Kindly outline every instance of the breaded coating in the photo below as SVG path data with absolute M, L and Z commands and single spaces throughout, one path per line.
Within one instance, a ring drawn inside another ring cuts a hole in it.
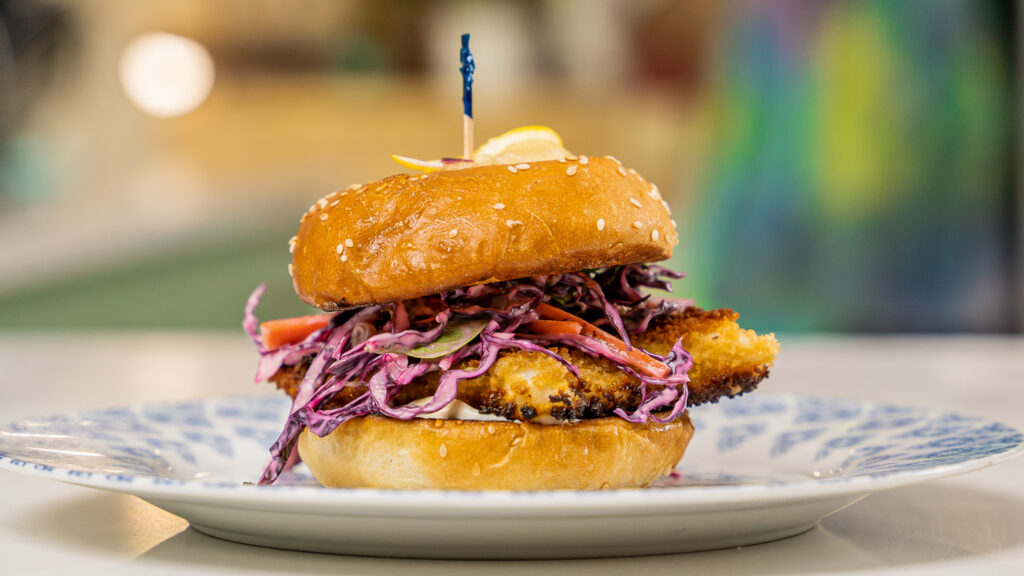
M 630 413 L 641 403 L 642 383 L 619 370 L 607 360 L 590 356 L 574 349 L 555 347 L 553 350 L 576 365 L 582 378 L 578 381 L 558 362 L 544 354 L 517 350 L 503 351 L 491 369 L 479 378 L 460 381 L 457 398 L 483 412 L 517 420 L 531 420 L 545 417 L 566 420 L 607 417 L 618 407 Z M 655 320 L 647 332 L 632 339 L 634 345 L 660 355 L 666 354 L 678 338 L 682 338 L 684 348 L 693 356 L 694 364 L 689 373 L 690 406 L 710 402 L 752 390 L 767 374 L 780 347 L 773 334 L 762 335 L 740 328 L 736 322 L 739 314 L 727 309 L 708 311 L 692 308 Z M 393 397 L 395 406 L 434 394 L 439 376 L 436 372 L 417 379 Z M 270 379 L 294 397 L 309 361 L 296 366 L 283 368 Z M 364 386 L 353 386 L 342 391 L 326 404 L 325 409 L 346 404 L 364 392 Z M 461 363 L 457 368 L 473 368 L 476 360 Z
M 752 330 L 745 330 L 738 325 L 739 314 L 729 309 L 706 310 L 690 308 L 655 320 L 647 332 L 633 338 L 633 343 L 652 353 L 662 355 L 666 354 L 677 339 L 681 337 L 683 346 L 693 357 L 694 365 L 688 373 L 691 379 L 689 406 L 718 401 L 720 397 L 731 397 L 754 389 L 759 382 L 767 376 L 779 350 L 779 344 L 773 333 L 759 335 Z

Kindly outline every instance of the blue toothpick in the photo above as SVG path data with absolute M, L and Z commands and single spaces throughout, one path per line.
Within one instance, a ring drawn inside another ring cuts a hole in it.
M 472 101 L 472 85 L 474 81 L 475 61 L 469 47 L 470 34 L 462 34 L 461 39 L 460 61 L 461 65 L 460 69 L 463 81 L 463 105 L 464 109 L 463 124 L 464 147 L 463 158 L 471 159 L 473 150 L 473 124 Z

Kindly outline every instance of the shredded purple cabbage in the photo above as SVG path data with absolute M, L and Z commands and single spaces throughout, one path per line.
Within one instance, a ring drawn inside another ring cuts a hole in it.
M 268 351 L 260 338 L 255 310 L 267 286 L 261 283 L 247 299 L 242 326 L 260 352 L 256 381 L 266 380 L 283 367 L 311 359 L 281 434 L 270 450 L 271 458 L 259 482 L 270 485 L 294 459 L 292 453 L 300 432 L 305 428 L 323 437 L 351 418 L 376 413 L 399 419 L 410 419 L 445 408 L 456 396 L 460 381 L 479 377 L 492 367 L 502 349 L 516 349 L 543 353 L 561 363 L 575 378 L 581 378 L 576 365 L 547 347 L 555 344 L 604 358 L 643 384 L 640 405 L 630 414 L 619 408 L 614 414 L 630 422 L 667 422 L 677 417 L 686 409 L 688 373 L 693 361 L 678 340 L 666 356 L 650 355 L 669 366 L 669 374 L 661 379 L 639 373 L 621 356 L 598 339 L 582 335 L 542 335 L 517 333 L 520 328 L 539 318 L 534 309 L 543 300 L 615 333 L 630 347 L 629 335 L 643 332 L 658 317 L 692 305 L 692 301 L 656 298 L 640 291 L 643 287 L 671 291 L 671 281 L 684 275 L 657 265 L 636 264 L 586 272 L 552 275 L 455 289 L 435 296 L 381 306 L 377 305 L 339 313 L 328 326 L 314 332 L 300 342 Z M 440 358 L 418 358 L 402 353 L 436 341 L 448 325 L 466 328 L 466 323 L 477 318 L 487 322 L 481 333 Z M 413 380 L 430 372 L 442 372 L 433 398 L 424 405 L 392 406 L 394 396 Z M 321 409 L 340 389 L 365 385 L 366 392 L 341 408 Z M 455 365 L 465 360 L 477 360 L 475 367 L 456 370 Z

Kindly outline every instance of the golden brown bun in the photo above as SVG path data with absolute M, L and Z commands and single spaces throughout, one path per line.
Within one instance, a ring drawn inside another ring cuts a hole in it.
M 678 236 L 657 188 L 612 158 L 581 158 L 577 160 L 532 162 L 512 169 L 507 165 L 485 166 L 413 176 L 402 174 L 329 195 L 316 203 L 304 217 L 294 244 L 291 271 L 296 291 L 302 300 L 328 311 L 344 308 L 420 297 L 461 286 L 630 263 L 669 259 Z
M 686 413 L 670 423 L 633 424 L 616 417 L 580 421 L 562 426 L 512 422 L 419 419 L 406 421 L 371 415 L 350 420 L 322 439 L 306 430 L 299 437 L 298 448 L 301 456 L 319 482 L 327 487 L 367 487 L 388 489 L 513 490 L 546 490 L 559 489 L 592 490 L 643 487 L 671 471 L 680 460 L 694 431 Z

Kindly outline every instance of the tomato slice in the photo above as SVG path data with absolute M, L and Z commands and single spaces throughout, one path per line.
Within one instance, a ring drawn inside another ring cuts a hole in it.
M 260 324 L 260 333 L 264 346 L 269 350 L 275 350 L 285 345 L 300 342 L 315 331 L 327 326 L 335 314 L 329 313 L 321 313 L 312 315 L 266 321 Z

